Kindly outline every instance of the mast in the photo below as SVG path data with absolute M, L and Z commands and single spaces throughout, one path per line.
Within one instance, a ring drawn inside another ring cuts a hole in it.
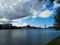
M 45 30 L 46 28 L 46 23 L 45 25 Z

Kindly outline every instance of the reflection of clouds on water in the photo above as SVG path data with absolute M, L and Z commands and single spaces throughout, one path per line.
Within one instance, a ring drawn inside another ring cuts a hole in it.
M 6 30 L 0 30 L 0 45 L 6 45 L 7 39 L 8 39 L 7 35 L 8 31 Z
M 60 31 L 56 31 L 48 30 L 20 30 L 16 29 L 18 30 L 0 30 L 0 45 L 11 45 L 9 44 L 14 45 L 31 45 L 29 44 L 34 45 L 43 45 L 48 42 L 55 38 L 59 35 L 60 35 Z
M 11 31 L 14 32 L 12 34 L 13 38 L 22 38 L 26 37 L 26 35 L 27 31 L 25 30 L 26 31 L 22 30 L 17 30 L 19 31 L 16 30 Z

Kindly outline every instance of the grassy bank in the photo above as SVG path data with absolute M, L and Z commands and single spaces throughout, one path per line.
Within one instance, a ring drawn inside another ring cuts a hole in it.
M 54 39 L 50 42 L 45 45 L 60 45 L 60 36 L 58 36 L 58 37 Z

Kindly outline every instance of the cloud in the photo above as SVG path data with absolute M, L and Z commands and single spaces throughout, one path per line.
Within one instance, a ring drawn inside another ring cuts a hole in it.
M 33 0 L 9 0 L 11 1 L 7 0 L 0 0 L 0 18 L 5 18 L 11 20 L 20 18 L 24 18 L 24 17 L 32 15 L 31 11 L 30 13 L 31 9 L 30 6 L 32 3 L 32 8 L 37 9 L 35 10 L 39 10 L 39 7 L 40 9 L 42 5 L 41 2 L 36 0 L 37 1 Z
M 32 18 L 36 18 L 37 16 L 37 15 L 41 12 L 34 9 L 31 9 L 32 17 Z
M 2 21 L 0 21 L 0 22 L 4 22 L 4 23 L 8 22 L 8 23 L 12 21 L 13 20 L 18 21 L 18 20 L 21 21 L 23 17 L 24 21 L 25 19 L 25 17 L 36 15 L 37 16 L 33 10 L 31 13 L 31 9 L 38 10 L 36 11 L 40 10 L 39 11 L 42 9 L 38 9 L 42 7 L 42 3 L 41 5 L 42 1 L 34 0 L 9 0 L 11 1 L 7 0 L 0 0 L 0 18 Z M 33 13 L 34 13 L 34 14 L 33 15 Z M 5 20 L 3 20 L 3 19 L 4 19 Z M 15 21 L 13 21 L 13 22 L 14 22 Z
M 16 23 L 17 22 L 13 23 L 13 26 L 17 26 L 20 27 L 21 25 L 21 27 L 29 25 L 25 22 L 23 24 L 22 22 Z
M 11 24 L 14 26 L 25 26 L 29 25 L 25 22 L 23 22 L 31 16 L 27 16 L 29 17 L 25 17 L 20 19 L 15 19 L 11 21 Z
M 21 18 L 23 18 L 34 14 L 31 12 L 31 9 L 38 10 L 36 11 L 41 11 L 42 6 L 44 3 L 43 2 L 45 1 L 41 0 L 43 1 L 33 0 L 9 0 L 11 1 L 7 0 L 0 0 L 0 18 L 5 18 L 11 20 Z
M 28 0 L 9 0 L 11 1 L 7 0 L 0 0 L 0 18 L 6 18 L 10 20 L 21 18 L 25 17 L 32 14 L 30 12 L 29 4 Z M 19 1 L 20 1 L 20 2 L 19 3 Z
M 36 1 L 32 0 L 35 2 L 32 2 L 32 9 L 34 9 L 38 11 L 41 11 L 41 9 L 44 3 L 45 5 L 46 1 L 44 0 L 41 1 L 35 0 Z
M 25 23 L 23 23 L 19 26 L 27 26 L 28 24 L 24 22 Z
M 54 11 L 52 10 L 46 10 L 42 12 L 41 12 L 39 16 L 45 18 L 47 18 L 51 16 L 52 14 L 53 16 Z
M 22 21 L 23 21 L 29 18 L 31 16 L 28 16 L 23 18 L 11 20 L 11 22 L 18 22 L 19 20 L 19 22 Z
M 26 22 L 22 21 L 18 21 L 16 22 L 12 22 L 13 27 L 14 26 L 19 26 L 17 27 L 22 26 L 20 27 L 24 26 L 27 26 L 29 24 Z
M 7 24 L 8 23 L 9 25 L 10 21 L 10 20 L 2 18 L 1 20 L 0 18 L 0 24 Z
M 25 22 L 23 21 L 27 19 L 31 16 L 28 16 L 23 18 L 18 19 L 10 20 L 4 18 L 0 19 L 0 24 L 11 24 L 15 26 L 18 26 L 24 23 L 21 22 Z M 20 23 L 20 24 L 19 25 L 19 23 Z
M 50 6 L 48 2 L 50 1 L 48 0 L 45 1 L 45 0 L 40 1 L 36 0 L 9 0 L 11 1 L 7 0 L 0 0 L 0 18 L 3 18 L 11 20 L 16 19 L 23 18 L 29 16 L 33 16 L 31 17 L 36 18 L 41 11 L 43 7 L 43 9 L 47 8 L 47 7 L 46 7 L 48 3 L 48 6 L 49 6 Z M 59 3 L 59 5 L 56 3 L 54 3 L 54 6 L 55 8 L 60 5 Z M 49 9 L 50 7 L 48 7 Z
M 29 19 L 24 17 L 32 16 L 30 17 L 34 18 L 38 17 L 38 16 L 43 18 L 47 18 L 51 16 L 53 15 L 51 14 L 53 14 L 55 9 L 60 6 L 60 4 L 55 1 L 52 3 L 49 2 L 49 0 L 44 0 L 40 1 L 36 0 L 0 0 L 0 18 L 1 22 L 0 20 L 1 24 L 3 21 L 4 23 L 9 22 L 7 23 L 13 22 L 14 24 L 14 21 L 16 25 L 18 22 L 22 22 L 26 19 Z M 52 6 L 52 4 L 53 4 L 53 5 Z
M 60 3 L 58 3 L 54 2 L 54 4 L 53 8 L 56 8 L 60 7 Z
M 43 18 L 47 18 L 53 15 L 54 15 L 55 11 L 59 8 L 57 7 L 60 7 L 60 3 L 57 2 L 60 0 L 56 1 L 55 1 L 52 3 L 49 2 L 49 3 L 43 5 L 42 10 L 39 15 L 39 16 Z

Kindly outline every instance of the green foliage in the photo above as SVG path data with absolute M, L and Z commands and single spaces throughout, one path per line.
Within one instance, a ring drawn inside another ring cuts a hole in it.
M 55 29 L 60 29 L 60 8 L 58 8 L 56 16 L 54 17 L 55 23 L 54 22 Z
M 50 42 L 45 45 L 60 45 L 60 36 L 54 39 Z

